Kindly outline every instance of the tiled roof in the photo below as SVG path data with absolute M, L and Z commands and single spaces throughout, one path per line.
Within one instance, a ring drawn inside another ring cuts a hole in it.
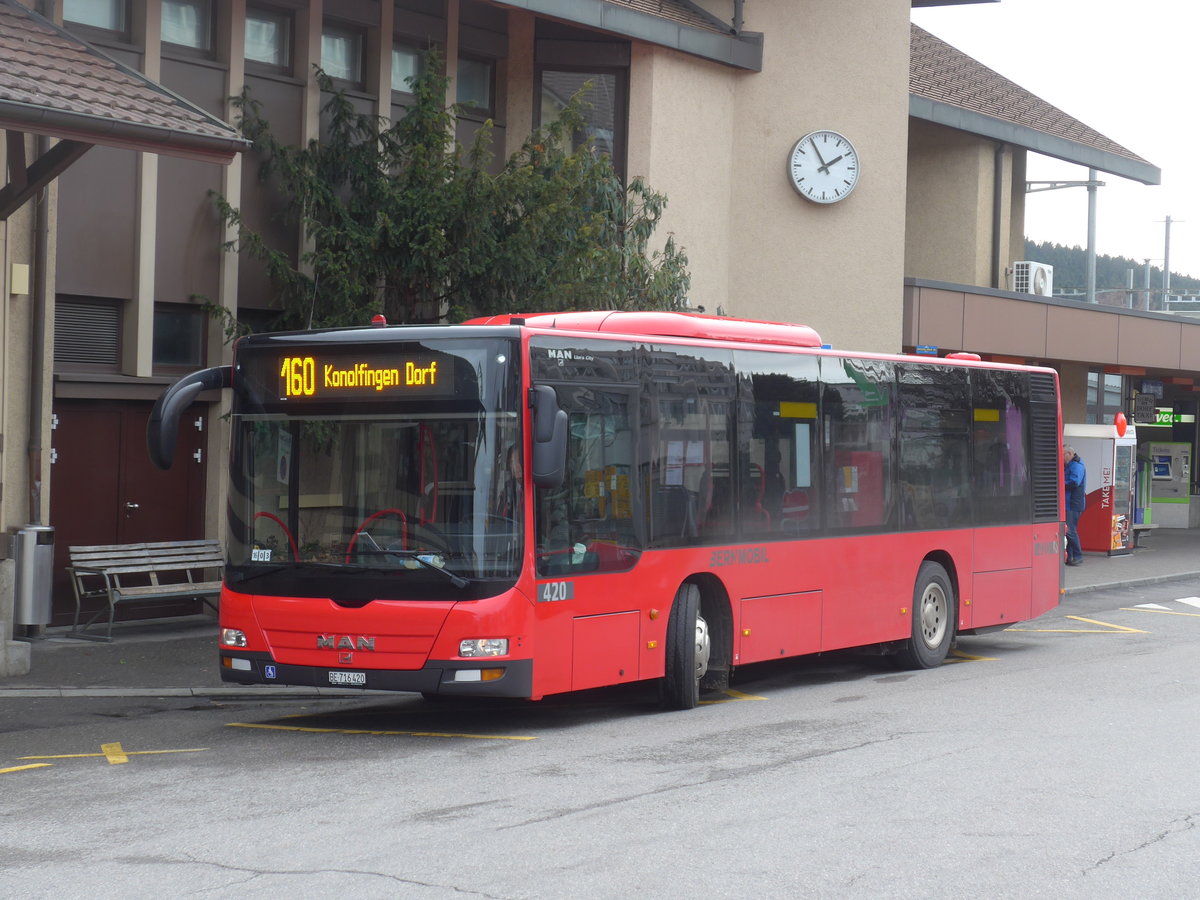
M 1150 165 L 1146 160 L 1033 94 L 914 24 L 911 28 L 910 91 L 912 95 L 963 109 L 1089 148 L 1118 156 L 1137 163 Z
M 209 160 L 227 161 L 247 144 L 233 127 L 112 59 L 13 0 L 0 0 L 0 128 Z

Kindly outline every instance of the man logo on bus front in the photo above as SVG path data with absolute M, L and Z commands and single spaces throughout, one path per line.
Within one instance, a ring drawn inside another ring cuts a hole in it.
M 361 650 L 370 651 L 375 651 L 375 637 L 361 636 L 356 637 L 331 635 L 317 635 L 316 640 L 317 649 Z

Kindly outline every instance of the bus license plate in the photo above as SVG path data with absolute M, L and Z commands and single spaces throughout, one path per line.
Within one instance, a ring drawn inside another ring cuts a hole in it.
M 329 684 L 336 685 L 365 686 L 366 682 L 366 676 L 365 672 L 348 671 L 330 671 L 328 674 Z

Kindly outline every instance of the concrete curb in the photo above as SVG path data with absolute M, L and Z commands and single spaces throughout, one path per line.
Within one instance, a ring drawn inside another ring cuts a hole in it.
M 1135 587 L 1200 577 L 1200 571 L 1189 571 L 1130 579 L 1122 579 L 1104 583 L 1099 583 L 1069 588 L 1064 588 L 1062 594 L 1067 595 L 1128 587 Z

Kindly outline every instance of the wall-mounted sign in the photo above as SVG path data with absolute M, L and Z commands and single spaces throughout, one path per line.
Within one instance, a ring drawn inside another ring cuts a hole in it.
M 933 345 L 916 345 L 915 352 L 917 355 L 938 356 L 938 347 Z
M 1161 407 L 1155 409 L 1155 423 L 1161 425 L 1168 425 L 1194 423 L 1196 418 L 1194 414 L 1180 413 L 1169 407 Z
M 1135 396 L 1133 413 L 1135 422 L 1142 424 L 1154 424 L 1156 421 L 1155 398 L 1151 393 L 1139 393 Z

